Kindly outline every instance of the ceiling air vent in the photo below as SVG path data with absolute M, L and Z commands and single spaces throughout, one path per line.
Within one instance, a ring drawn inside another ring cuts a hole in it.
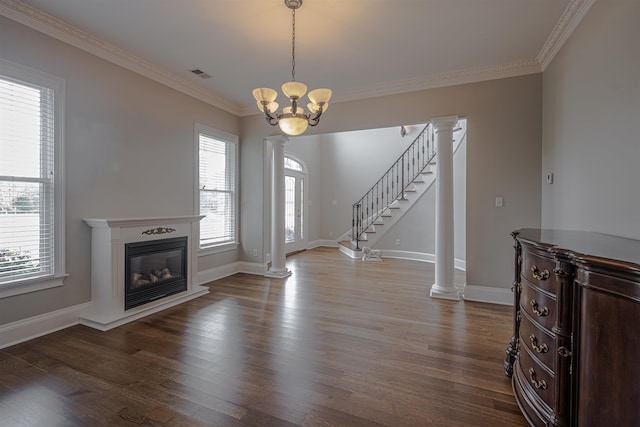
M 206 79 L 211 78 L 211 76 L 203 71 L 199 69 L 193 69 L 189 71 L 202 79 Z

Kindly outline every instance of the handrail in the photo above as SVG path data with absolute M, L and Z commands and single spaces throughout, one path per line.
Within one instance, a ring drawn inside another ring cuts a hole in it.
M 429 164 L 435 155 L 433 128 L 429 122 L 412 143 L 372 187 L 352 206 L 352 229 L 351 238 L 356 244 L 356 248 L 359 249 L 359 241 L 362 236 L 394 201 L 404 199 L 406 189 L 424 170 Z

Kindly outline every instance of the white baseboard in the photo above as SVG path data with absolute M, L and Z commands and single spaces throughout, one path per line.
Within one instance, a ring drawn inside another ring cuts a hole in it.
M 507 288 L 501 288 L 485 286 L 472 285 L 466 284 L 463 293 L 464 300 L 503 305 L 513 306 L 514 300 L 513 292 Z
M 268 271 L 267 264 L 248 262 L 232 262 L 232 263 L 206 270 L 198 271 L 197 280 L 198 285 L 203 285 L 207 283 L 227 277 L 237 273 L 243 273 L 259 275 L 263 275 Z
M 337 241 L 333 240 L 332 240 L 318 239 L 320 240 L 310 241 L 312 242 L 307 242 L 306 249 L 310 250 L 319 247 L 337 247 L 339 246 Z
M 420 261 L 425 262 L 435 263 L 435 254 L 418 252 L 395 250 L 389 250 L 381 249 L 383 258 L 392 258 L 412 260 Z M 465 260 L 458 259 L 456 258 L 454 262 L 454 268 L 465 272 L 466 264 Z
M 238 273 L 242 273 L 258 275 L 265 275 L 268 271 L 268 267 L 266 263 L 244 262 L 238 262 Z
M 71 326 L 79 324 L 79 317 L 91 308 L 91 302 L 85 303 L 65 308 L 48 313 L 13 322 L 0 326 L 0 349 L 24 342 Z

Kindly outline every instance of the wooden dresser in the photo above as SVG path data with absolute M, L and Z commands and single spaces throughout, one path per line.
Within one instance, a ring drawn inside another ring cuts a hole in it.
M 505 372 L 512 380 L 515 397 L 524 415 L 532 426 L 640 427 L 640 241 L 588 232 L 538 229 L 522 229 L 512 233 L 515 240 L 514 333 L 507 350 Z

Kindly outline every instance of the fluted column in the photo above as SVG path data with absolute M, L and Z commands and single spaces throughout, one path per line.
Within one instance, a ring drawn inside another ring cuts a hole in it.
M 272 145 L 272 192 L 271 215 L 271 266 L 265 277 L 282 278 L 287 277 L 293 274 L 286 268 L 285 233 L 285 182 L 284 159 L 284 147 L 288 139 L 283 136 L 277 136 L 268 138 Z
M 430 297 L 456 300 L 460 300 L 460 295 L 454 283 L 454 234 L 453 191 L 453 130 L 458 120 L 457 116 L 435 118 L 431 120 L 436 136 L 436 150 L 437 156 L 436 179 L 436 248 L 435 281 L 430 292 Z

